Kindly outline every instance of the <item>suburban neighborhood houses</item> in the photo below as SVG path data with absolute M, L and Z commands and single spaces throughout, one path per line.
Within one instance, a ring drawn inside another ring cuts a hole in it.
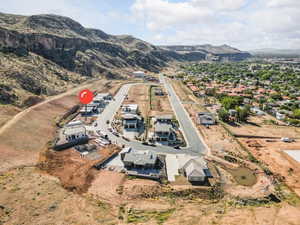
M 185 162 L 182 160 L 169 161 L 168 155 L 173 155 L 177 157 L 182 157 L 179 155 L 193 155 L 197 152 L 205 151 L 200 145 L 198 149 L 189 145 L 188 140 L 182 140 L 189 134 L 181 135 L 186 131 L 180 127 L 180 118 L 176 118 L 173 114 L 159 114 L 150 118 L 147 127 L 140 111 L 138 102 L 133 103 L 128 100 L 133 98 L 129 96 L 128 90 L 136 88 L 134 84 L 123 85 L 115 97 L 108 93 L 96 93 L 92 103 L 84 105 L 78 110 L 78 113 L 73 113 L 72 120 L 68 122 L 59 130 L 55 148 L 59 150 L 75 146 L 75 149 L 81 153 L 82 157 L 94 159 L 102 159 L 101 163 L 97 164 L 96 168 L 108 168 L 111 170 L 122 171 L 129 175 L 161 181 L 164 180 L 175 181 L 174 174 L 185 177 L 187 181 L 204 185 L 209 185 L 207 178 L 212 176 L 203 158 L 199 156 L 195 158 L 186 158 Z M 113 155 L 109 154 L 105 156 L 101 154 L 102 149 L 111 144 L 118 145 L 120 149 L 119 153 Z M 154 96 L 165 96 L 165 92 L 162 87 L 157 87 L 153 88 Z M 209 124 L 214 124 L 213 116 L 209 114 L 205 114 L 205 118 L 201 118 L 202 124 L 210 120 Z M 134 73 L 136 77 L 144 79 L 145 75 L 139 71 Z M 176 95 L 176 92 L 169 90 L 169 94 Z M 141 135 L 146 137 L 143 139 L 139 138 Z M 193 148 L 192 152 L 189 148 Z
M 297 100 L 293 97 L 276 96 L 280 93 L 265 85 L 260 87 L 259 82 L 250 85 L 242 80 L 223 80 L 218 78 L 217 73 L 197 73 L 203 66 L 208 70 L 213 65 L 191 64 L 178 66 L 176 71 L 167 71 L 158 75 L 138 72 L 132 74 L 136 82 L 124 83 L 113 92 L 93 92 L 94 98 L 90 103 L 75 105 L 56 121 L 58 128 L 53 148 L 57 152 L 70 152 L 79 155 L 80 159 L 97 171 L 97 182 L 103 182 L 107 179 L 115 182 L 112 190 L 105 189 L 122 195 L 124 181 L 141 182 L 141 189 L 150 181 L 162 188 L 170 188 L 167 193 L 204 192 L 207 198 L 222 198 L 226 192 L 234 198 L 246 197 L 258 201 L 277 202 L 282 192 L 278 191 L 278 182 L 283 182 L 297 192 L 297 185 L 293 187 L 297 169 L 294 160 L 298 161 L 299 141 L 297 122 Z M 272 167 L 287 159 L 288 164 L 281 164 L 281 167 Z M 106 172 L 111 177 L 105 178 Z M 291 130 L 292 125 L 296 130 Z M 273 170 L 269 169 L 269 164 Z

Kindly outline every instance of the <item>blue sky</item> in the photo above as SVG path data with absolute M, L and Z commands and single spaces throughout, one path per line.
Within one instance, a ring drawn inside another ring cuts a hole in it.
M 49 13 L 62 15 L 70 17 L 76 20 L 86 27 L 91 27 L 100 29 L 111 34 L 129 34 L 150 42 L 154 44 L 206 44 L 208 43 L 216 45 L 228 44 L 244 50 L 263 48 L 300 48 L 300 1 L 298 0 L 80 0 L 53 0 L 49 1 L 33 0 L 10 0 L 0 6 L 0 12 L 28 15 Z

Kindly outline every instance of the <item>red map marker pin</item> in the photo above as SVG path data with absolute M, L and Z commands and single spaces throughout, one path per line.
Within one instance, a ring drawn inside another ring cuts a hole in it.
M 93 101 L 94 96 L 93 92 L 89 91 L 91 90 L 86 89 L 82 90 L 79 94 L 79 96 L 78 96 L 81 103 L 84 104 L 88 104 Z

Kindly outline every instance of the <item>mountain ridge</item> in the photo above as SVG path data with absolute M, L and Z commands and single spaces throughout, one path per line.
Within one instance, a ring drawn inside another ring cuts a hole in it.
M 300 49 L 286 49 L 268 48 L 261 48 L 263 49 L 259 49 L 249 50 L 250 53 L 254 55 L 286 55 L 293 55 L 300 56 Z
M 0 82 L 0 91 L 5 93 L 5 99 L 0 99 L 0 103 L 5 104 L 22 104 L 24 99 L 21 95 L 29 96 L 44 93 L 55 94 L 64 90 L 67 85 L 79 83 L 92 77 L 100 77 L 105 76 L 109 78 L 123 77 L 119 74 L 111 71 L 115 69 L 128 68 L 147 70 L 153 72 L 158 72 L 172 61 L 196 61 L 205 59 L 207 54 L 212 54 L 208 48 L 206 52 L 194 51 L 182 52 L 154 45 L 129 35 L 114 35 L 108 34 L 101 30 L 97 29 L 83 27 L 81 24 L 70 18 L 62 16 L 49 14 L 26 16 L 0 13 L 0 51 L 1 63 L 8 65 L 4 65 L 0 74 L 2 78 Z M 233 60 L 240 60 L 238 50 L 234 50 L 237 52 L 229 53 L 238 57 L 232 57 Z M 45 76 L 38 70 L 42 66 L 47 76 Z M 33 85 L 37 86 L 36 90 L 31 90 L 31 85 Z M 56 84 L 54 87 L 53 82 L 60 83 L 61 89 Z M 8 64 L 9 61 L 14 61 L 15 65 Z M 222 56 L 223 53 L 221 49 L 218 55 Z M 23 88 L 25 83 L 32 84 Z M 216 51 L 217 47 L 211 48 Z M 39 64 L 45 64 L 44 67 Z

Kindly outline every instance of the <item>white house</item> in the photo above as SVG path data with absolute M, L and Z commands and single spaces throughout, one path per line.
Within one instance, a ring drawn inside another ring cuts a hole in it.
M 276 112 L 276 118 L 279 120 L 284 120 L 286 116 L 285 114 L 278 112 Z
M 65 127 L 70 127 L 83 125 L 83 122 L 79 120 L 76 120 L 72 121 L 65 125 Z
M 207 177 L 211 177 L 210 171 L 209 170 L 205 161 L 202 157 L 196 157 L 198 158 L 191 159 L 185 163 L 183 167 L 182 166 L 182 170 L 188 181 L 193 182 L 204 182 Z
M 79 140 L 88 138 L 85 127 L 81 125 L 82 126 L 76 126 L 68 127 L 64 128 L 63 133 L 63 134 L 68 142 L 77 141 Z
M 122 111 L 122 113 L 128 113 L 137 114 L 138 110 L 138 105 L 136 104 L 124 104 L 121 109 Z

